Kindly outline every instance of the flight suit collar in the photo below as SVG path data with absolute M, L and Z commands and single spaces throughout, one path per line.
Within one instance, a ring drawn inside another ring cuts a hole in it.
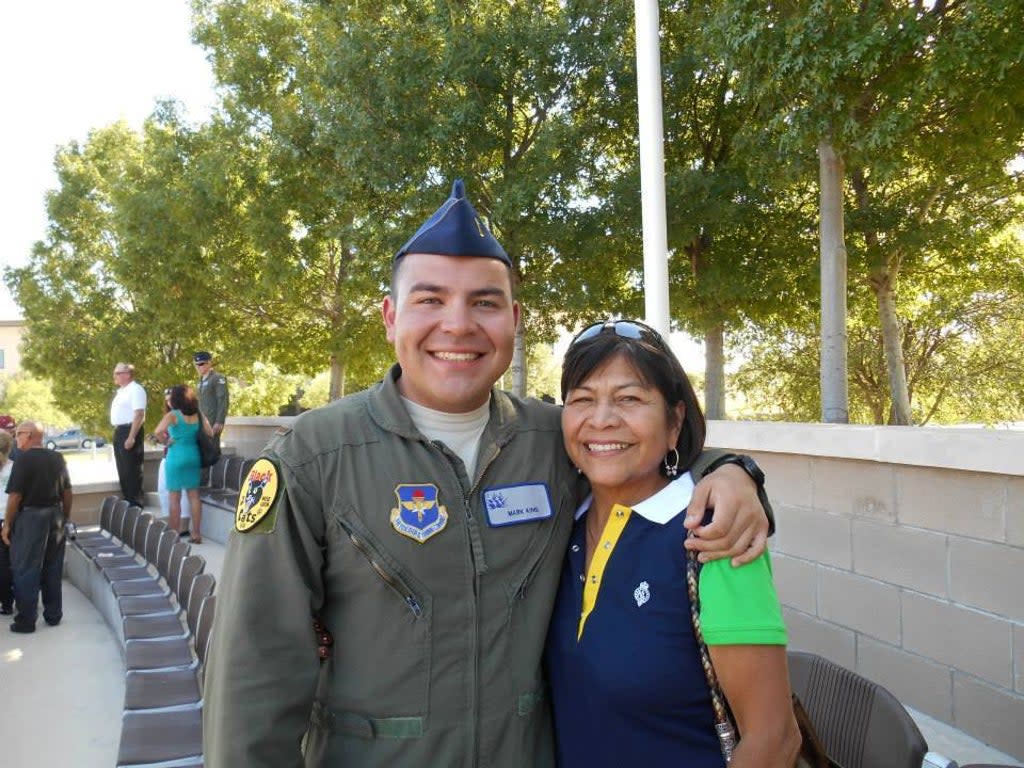
M 369 412 L 371 417 L 381 428 L 408 439 L 426 441 L 425 437 L 417 430 L 407 410 L 402 402 L 398 386 L 398 380 L 402 374 L 400 365 L 396 363 L 391 368 L 377 387 L 372 390 L 369 400 Z M 517 412 L 510 395 L 496 388 L 492 388 L 490 402 L 490 414 L 483 438 L 483 443 L 491 443 L 500 447 L 512 439 L 518 430 Z

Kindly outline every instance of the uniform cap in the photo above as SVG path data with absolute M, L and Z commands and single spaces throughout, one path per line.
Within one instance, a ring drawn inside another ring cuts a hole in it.
M 210 362 L 212 358 L 211 353 L 207 351 L 197 351 L 193 357 L 194 363 L 199 363 Z
M 410 253 L 422 253 L 449 256 L 494 258 L 511 267 L 511 262 L 506 252 L 494 237 L 466 197 L 464 182 L 460 179 L 453 183 L 451 194 L 442 206 L 429 217 L 395 255 L 395 261 Z

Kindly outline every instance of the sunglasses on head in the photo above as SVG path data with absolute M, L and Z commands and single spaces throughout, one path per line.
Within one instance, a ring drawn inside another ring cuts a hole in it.
M 594 324 L 582 330 L 575 336 L 570 344 L 570 348 L 578 343 L 594 338 L 603 333 L 613 333 L 619 337 L 638 340 L 643 339 L 655 344 L 662 349 L 666 348 L 665 342 L 656 330 L 641 322 L 628 320 L 610 320 Z

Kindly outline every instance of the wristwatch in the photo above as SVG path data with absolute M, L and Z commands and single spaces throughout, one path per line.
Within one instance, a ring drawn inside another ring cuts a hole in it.
M 703 473 L 701 477 L 705 477 L 720 467 L 726 464 L 735 464 L 741 467 L 750 477 L 755 483 L 759 491 L 764 489 L 765 475 L 753 458 L 748 455 L 742 454 L 728 454 L 712 462 Z

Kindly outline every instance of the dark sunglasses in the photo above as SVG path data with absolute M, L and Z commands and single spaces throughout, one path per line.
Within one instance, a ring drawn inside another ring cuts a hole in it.
M 620 337 L 638 340 L 642 339 L 650 342 L 662 349 L 667 349 L 667 346 L 659 333 L 651 327 L 638 321 L 622 320 L 615 321 L 610 320 L 594 324 L 584 329 L 575 336 L 569 346 L 570 348 L 581 342 L 594 338 L 603 333 L 611 332 Z

